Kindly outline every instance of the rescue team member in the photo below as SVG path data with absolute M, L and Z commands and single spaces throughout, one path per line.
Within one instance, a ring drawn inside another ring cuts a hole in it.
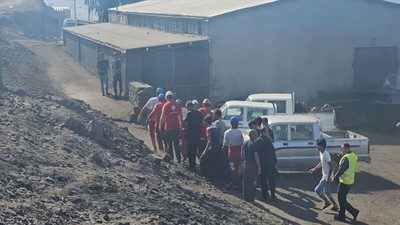
M 256 189 L 256 185 L 255 185 L 257 178 L 261 173 L 261 168 L 260 166 L 258 153 L 253 142 L 257 139 L 258 135 L 256 129 L 251 129 L 249 132 L 249 138 L 251 139 L 244 142 L 242 148 L 242 158 L 244 167 L 243 182 L 243 198 L 247 201 L 253 203 Z
M 198 149 L 198 156 L 200 157 L 202 154 L 207 144 L 206 133 L 207 125 L 204 123 L 202 123 L 200 135 L 200 139 Z M 199 109 L 203 117 L 203 120 L 206 116 L 210 116 L 213 121 L 214 117 L 214 116 L 212 112 L 209 108 L 211 104 L 210 100 L 207 98 L 203 100 L 203 107 Z
M 143 113 L 145 110 L 147 115 L 148 114 L 153 111 L 153 110 L 155 106 L 159 101 L 159 97 L 158 96 L 164 92 L 162 88 L 160 87 L 156 89 L 156 96 L 149 99 L 145 105 L 144 105 L 139 114 L 137 118 L 137 119 L 139 122 L 142 118 Z M 155 141 L 156 131 L 156 123 L 158 122 L 156 117 L 152 117 L 151 119 L 149 114 L 147 122 L 152 144 L 155 151 L 157 151 L 156 140 Z M 163 146 L 161 145 L 159 145 L 159 149 L 162 150 L 163 150 Z
M 222 156 L 222 146 L 219 141 L 219 134 L 216 126 L 212 125 L 212 119 L 210 115 L 207 115 L 204 120 L 204 122 L 207 126 L 206 134 L 207 140 L 207 144 L 200 158 L 200 164 L 201 172 L 203 176 L 212 178 L 217 179 L 223 177 L 221 164 Z
M 122 92 L 122 77 L 121 73 L 122 67 L 122 62 L 119 56 L 119 54 L 118 52 L 114 52 L 113 54 L 114 58 L 112 62 L 113 78 L 113 84 L 115 96 L 117 96 L 117 83 L 119 83 L 119 87 L 120 91 L 119 92 L 119 96 L 121 96 Z
M 215 119 L 215 126 L 217 129 L 219 136 L 219 142 L 222 147 L 223 142 L 224 134 L 227 129 L 227 128 L 224 122 L 221 118 L 222 114 L 222 113 L 219 109 L 217 110 L 216 110 L 214 115 Z
M 332 174 L 334 166 L 333 161 L 331 161 L 331 157 L 329 153 L 326 149 L 326 141 L 325 139 L 321 139 L 317 141 L 317 146 L 318 150 L 320 153 L 320 162 L 313 168 L 309 170 L 309 173 L 313 173 L 315 171 L 320 168 L 322 168 L 322 177 L 318 185 L 316 186 L 315 191 L 324 201 L 325 203 L 322 209 L 326 209 L 328 207 L 332 204 L 333 204 L 332 210 L 336 211 L 339 209 L 338 206 L 333 197 L 330 190 L 330 184 L 332 180 Z
M 238 177 L 239 173 L 239 167 L 241 159 L 241 147 L 244 141 L 243 135 L 242 131 L 238 129 L 239 120 L 237 116 L 233 116 L 230 120 L 231 124 L 231 128 L 226 131 L 224 135 L 223 147 L 225 151 L 227 150 L 228 152 L 229 164 L 231 171 L 233 171 L 233 179 L 234 183 L 238 184 L 239 182 Z
M 197 100 L 192 100 L 193 106 L 195 109 L 199 109 L 199 104 Z
M 360 211 L 352 207 L 350 203 L 347 202 L 347 195 L 354 181 L 356 165 L 358 159 L 356 155 L 350 150 L 350 143 L 344 143 L 341 147 L 342 154 L 344 154 L 339 163 L 339 169 L 335 175 L 335 179 L 339 180 L 338 193 L 338 199 L 340 207 L 339 213 L 333 219 L 340 221 L 345 221 L 345 211 L 347 210 L 353 217 L 353 222 L 355 222 Z
M 180 104 L 176 102 L 173 98 L 173 94 L 170 90 L 166 94 L 167 101 L 163 107 L 159 125 L 160 129 L 165 131 L 165 138 L 167 142 L 168 146 L 168 150 L 167 154 L 173 159 L 174 151 L 175 149 L 175 156 L 179 164 L 181 161 L 181 155 L 179 145 L 179 132 L 182 127 L 183 121 L 181 108 Z
M 184 129 L 186 132 L 186 137 L 187 151 L 189 162 L 189 168 L 192 172 L 196 170 L 196 153 L 200 137 L 200 131 L 202 120 L 202 114 L 196 109 L 191 101 L 186 102 L 186 107 L 188 111 L 187 115 L 184 122 Z
M 104 59 L 104 54 L 105 53 L 101 52 L 99 54 L 99 60 L 97 63 L 97 67 L 98 75 L 100 79 L 102 93 L 103 97 L 105 94 L 110 95 L 110 93 L 108 93 L 108 74 L 109 64 L 108 60 Z M 105 86 L 105 92 L 104 89 L 104 84 Z
M 268 135 L 269 135 L 268 127 L 261 127 L 261 133 L 260 137 L 258 137 L 254 143 L 257 152 L 258 152 L 261 168 L 261 173 L 260 180 L 262 196 L 265 201 L 268 201 L 270 197 L 272 201 L 276 201 L 275 188 L 275 179 L 277 160 L 274 147 Z M 268 189 L 271 191 L 269 196 Z
M 183 158 L 183 161 L 185 161 L 187 157 L 186 137 L 186 133 L 184 129 L 181 129 L 179 135 L 179 142 L 181 154 Z M 187 114 L 187 109 L 183 103 L 182 100 L 178 99 L 175 101 L 178 102 L 181 106 L 183 120 L 186 118 Z
M 159 101 L 154 107 L 153 111 L 149 114 L 148 118 L 149 124 L 148 124 L 150 132 L 150 136 L 152 137 L 152 143 L 153 141 L 152 133 L 156 136 L 159 149 L 160 150 L 162 151 L 167 149 L 167 145 L 163 132 L 160 131 L 159 127 L 159 123 L 163 107 L 166 102 L 165 96 L 162 93 L 158 95 L 158 101 Z M 153 143 L 153 147 L 154 147 L 156 152 L 157 152 L 157 148 L 155 144 L 156 143 Z
M 273 130 L 269 128 L 269 122 L 267 117 L 264 117 L 262 120 L 262 124 L 263 126 L 268 128 L 268 135 L 272 143 L 274 143 L 275 142 Z

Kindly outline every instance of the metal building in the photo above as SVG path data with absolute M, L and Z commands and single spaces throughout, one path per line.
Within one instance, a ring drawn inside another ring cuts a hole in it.
M 208 37 L 195 35 L 183 34 L 176 34 L 147 28 L 108 23 L 101 23 L 75 27 L 64 28 L 63 35 L 63 39 L 64 45 L 71 55 L 95 73 L 99 53 L 103 51 L 111 66 L 113 54 L 116 51 L 121 53 L 123 65 L 122 75 L 124 86 L 125 96 L 128 96 L 128 85 L 130 81 L 142 81 L 151 85 L 164 87 L 164 89 L 173 91 L 183 98 L 188 99 L 198 97 L 208 97 L 209 91 L 208 61 L 209 57 L 209 41 Z M 110 68 L 109 75 L 110 84 L 112 80 L 112 73 Z

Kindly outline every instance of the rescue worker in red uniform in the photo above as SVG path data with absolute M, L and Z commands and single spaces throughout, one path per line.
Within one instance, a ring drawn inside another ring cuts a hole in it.
M 198 156 L 199 158 L 202 154 L 206 146 L 208 141 L 207 142 L 206 132 L 208 125 L 203 122 L 202 122 L 200 134 L 200 139 L 198 149 Z M 203 100 L 203 107 L 199 109 L 199 110 L 203 117 L 203 119 L 207 117 L 205 116 L 210 116 L 212 120 L 213 121 L 214 121 L 214 117 L 213 113 L 209 108 L 211 104 L 210 100 L 207 98 Z
M 159 149 L 162 151 L 167 148 L 166 140 L 165 140 L 163 132 L 160 131 L 159 127 L 159 123 L 163 107 L 166 102 L 166 100 L 164 94 L 159 94 L 158 97 L 159 102 L 155 105 L 153 111 L 150 113 L 148 118 L 149 122 L 152 121 L 154 121 L 153 126 L 152 124 L 154 131 L 155 129 L 155 135 L 157 139 Z M 150 128 L 150 123 L 149 126 Z
M 239 169 L 241 158 L 242 153 L 241 152 L 241 148 L 243 144 L 244 140 L 243 134 L 241 130 L 238 129 L 239 120 L 237 116 L 233 116 L 230 120 L 231 124 L 231 128 L 226 131 L 224 135 L 223 146 L 224 151 L 228 150 L 229 165 L 233 174 L 233 179 L 234 183 L 238 184 L 239 182 Z
M 160 86 L 156 91 L 156 96 L 149 99 L 145 105 L 144 105 L 139 114 L 137 118 L 137 119 L 139 122 L 142 118 L 143 113 L 144 113 L 148 114 L 147 121 L 148 128 L 152 143 L 154 151 L 157 152 L 156 137 L 155 138 L 156 134 L 155 126 L 156 122 L 154 117 L 150 118 L 150 114 L 153 110 L 155 106 L 159 101 L 158 95 L 163 94 L 163 90 Z M 159 146 L 159 149 L 161 150 L 164 148 L 161 146 Z

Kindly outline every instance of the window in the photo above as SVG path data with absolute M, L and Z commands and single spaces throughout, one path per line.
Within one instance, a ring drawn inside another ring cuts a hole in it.
M 313 140 L 313 125 L 311 124 L 306 124 L 302 125 L 292 125 L 290 126 L 291 130 L 291 140 Z
M 247 108 L 247 121 L 250 121 L 256 118 L 264 115 L 268 115 L 268 111 L 267 109 L 257 108 Z
M 243 115 L 244 109 L 239 107 L 234 107 L 232 108 L 228 108 L 227 111 L 224 112 L 222 116 L 223 120 L 230 120 L 231 117 L 236 116 L 238 117 L 241 122 L 243 119 Z
M 288 125 L 272 125 L 270 128 L 272 129 L 274 134 L 275 140 L 275 141 L 284 140 L 288 140 Z
M 276 104 L 277 109 L 277 113 L 286 113 L 286 101 L 269 101 L 267 102 Z

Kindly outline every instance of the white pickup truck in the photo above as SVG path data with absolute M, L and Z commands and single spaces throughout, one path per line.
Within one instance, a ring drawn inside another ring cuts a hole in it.
M 239 119 L 239 129 L 248 129 L 248 122 L 249 122 L 257 117 L 260 117 L 264 115 L 276 115 L 276 108 L 274 104 L 270 103 L 263 103 L 244 101 L 228 101 L 223 104 L 220 109 L 222 113 L 222 119 L 225 123 L 227 127 L 230 127 L 230 118 L 236 115 Z
M 291 115 L 295 114 L 295 107 L 294 93 L 262 93 L 256 94 L 249 95 L 246 101 L 253 102 L 259 102 L 272 103 L 276 105 L 277 111 L 277 115 Z M 336 121 L 336 117 L 335 110 L 331 108 L 327 108 L 329 109 L 308 112 L 299 114 L 302 115 L 308 115 L 317 118 L 320 122 L 321 127 L 323 131 L 337 130 Z
M 344 142 L 349 142 L 351 149 L 357 156 L 359 161 L 370 162 L 369 149 L 369 139 L 359 134 L 346 130 L 325 132 L 321 132 L 320 126 L 318 120 L 314 117 L 303 115 L 274 115 L 268 116 L 270 127 L 274 131 L 275 140 L 274 145 L 278 162 L 278 166 L 279 170 L 301 171 L 305 171 L 317 165 L 320 160 L 318 151 L 316 145 L 316 141 L 321 138 L 324 138 L 327 142 L 327 149 L 331 155 L 335 155 L 335 153 L 341 154 L 340 147 Z M 339 163 L 337 159 L 335 163 Z

